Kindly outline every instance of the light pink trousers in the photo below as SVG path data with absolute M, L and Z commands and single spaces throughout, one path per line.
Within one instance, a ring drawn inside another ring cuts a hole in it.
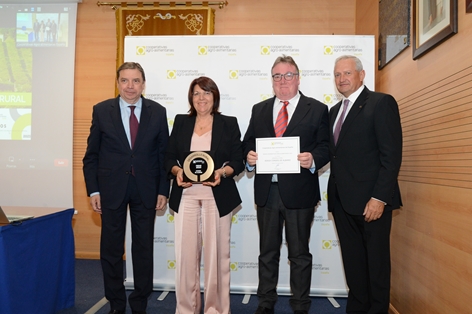
M 194 195 L 190 196 L 183 194 L 178 213 L 174 214 L 176 270 L 175 274 L 176 284 L 176 314 L 200 314 L 202 306 L 200 288 L 200 269 L 202 249 L 203 247 L 204 267 L 204 314 L 230 314 L 230 237 L 232 213 L 220 218 L 216 204 L 213 198 L 207 199 L 194 199 Z

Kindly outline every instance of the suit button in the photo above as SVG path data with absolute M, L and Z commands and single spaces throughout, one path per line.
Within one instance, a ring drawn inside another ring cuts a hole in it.
M 333 155 L 333 159 L 336 159 L 336 155 Z
M 131 158 L 134 158 L 134 154 L 133 155 L 132 153 Z

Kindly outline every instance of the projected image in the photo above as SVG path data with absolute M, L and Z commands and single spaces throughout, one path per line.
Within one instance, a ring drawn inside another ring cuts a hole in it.
M 16 45 L 15 35 L 16 31 L 14 28 L 0 28 L 0 140 L 31 140 L 31 123 L 33 60 L 32 52 L 30 48 L 18 48 Z
M 74 96 L 75 44 L 77 9 L 77 3 L 39 3 L 39 1 L 0 0 L 0 179 L 0 197 L 1 205 L 18 206 L 64 207 L 69 209 L 72 205 L 73 114 Z
M 16 41 L 18 47 L 68 47 L 68 13 L 17 13 L 16 27 Z

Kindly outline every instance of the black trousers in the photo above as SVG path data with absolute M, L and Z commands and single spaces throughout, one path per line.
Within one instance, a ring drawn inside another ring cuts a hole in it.
M 132 239 L 131 249 L 133 265 L 134 290 L 129 297 L 129 303 L 131 308 L 136 311 L 142 311 L 146 309 L 148 300 L 153 288 L 153 270 L 154 224 L 156 213 L 154 208 L 149 209 L 144 207 L 141 201 L 134 177 L 130 175 L 126 196 L 123 202 L 118 209 L 111 209 L 107 208 L 102 205 L 102 226 L 100 248 L 100 257 L 104 279 L 105 291 L 105 296 L 109 301 L 112 309 L 117 310 L 125 310 L 126 306 L 126 294 L 124 286 L 124 265 L 123 261 L 126 225 L 127 209 L 129 205 L 130 211 Z
M 384 211 L 380 219 L 370 222 L 366 222 L 363 215 L 351 215 L 345 211 L 336 192 L 335 206 L 333 214 L 340 243 L 346 280 L 349 290 L 346 312 L 349 313 L 387 314 L 389 306 L 391 265 L 390 260 L 390 234 L 392 219 L 392 211 Z
M 288 251 L 288 258 L 290 262 L 290 286 L 292 294 L 290 300 L 290 304 L 293 310 L 304 310 L 308 311 L 312 302 L 309 297 L 312 273 L 312 256 L 309 250 L 309 242 L 311 227 L 314 217 L 314 208 L 296 209 L 287 209 L 281 200 L 277 184 L 272 182 L 268 200 L 265 206 L 257 208 L 257 217 L 260 234 L 259 276 L 259 283 L 257 292 L 259 300 L 259 305 L 268 308 L 273 308 L 277 300 L 277 294 L 276 289 L 278 281 L 280 253 L 282 242 L 282 234 L 285 223 L 285 233 Z

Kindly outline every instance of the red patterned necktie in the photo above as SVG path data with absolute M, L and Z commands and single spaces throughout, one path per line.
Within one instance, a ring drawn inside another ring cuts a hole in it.
M 275 130 L 276 137 L 281 137 L 284 133 L 287 127 L 288 121 L 288 114 L 287 107 L 289 103 L 288 101 L 281 101 L 283 104 L 282 108 L 279 110 L 278 114 L 274 128 Z
M 343 110 L 339 119 L 335 127 L 334 134 L 334 142 L 336 146 L 340 133 L 341 129 L 347 109 L 349 103 L 349 99 L 345 99 L 343 105 Z
M 138 132 L 139 123 L 135 114 L 134 115 L 134 110 L 136 106 L 129 106 L 129 107 L 131 110 L 130 118 L 129 120 L 130 132 L 131 144 L 131 148 L 135 148 L 134 147 L 136 136 Z

